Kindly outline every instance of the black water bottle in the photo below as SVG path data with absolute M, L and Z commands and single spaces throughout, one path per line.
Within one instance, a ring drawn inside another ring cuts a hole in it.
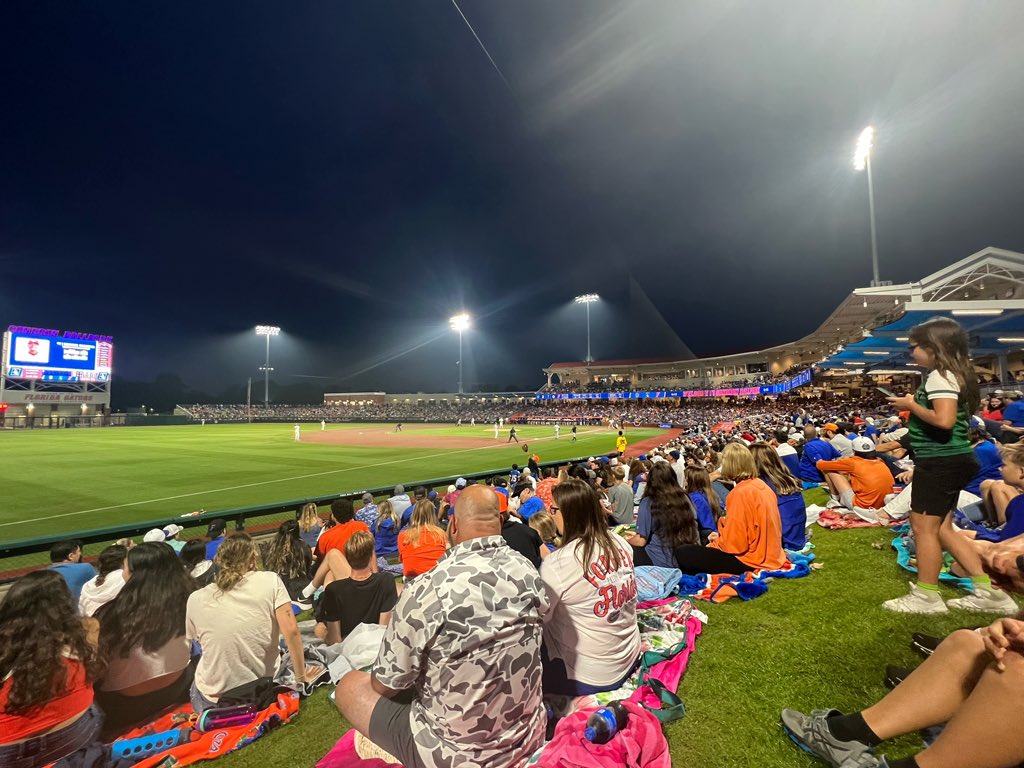
M 596 744 L 604 744 L 611 740 L 615 734 L 624 728 L 628 720 L 629 712 L 620 701 L 614 701 L 607 706 L 599 708 L 588 717 L 584 731 L 584 739 Z

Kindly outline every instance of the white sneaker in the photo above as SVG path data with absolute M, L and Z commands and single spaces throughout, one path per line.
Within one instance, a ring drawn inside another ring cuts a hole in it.
M 964 597 L 950 600 L 948 604 L 949 607 L 978 612 L 989 612 L 1007 616 L 1016 614 L 1018 607 L 1015 601 L 1005 592 L 995 589 L 975 589 L 974 593 Z
M 879 520 L 877 510 L 858 507 L 855 504 L 852 508 L 852 513 L 862 520 L 874 524 L 879 523 Z
M 948 609 L 941 596 L 938 592 L 920 589 L 916 584 L 911 584 L 909 594 L 883 602 L 882 607 L 887 610 L 902 613 L 928 614 L 947 613 Z

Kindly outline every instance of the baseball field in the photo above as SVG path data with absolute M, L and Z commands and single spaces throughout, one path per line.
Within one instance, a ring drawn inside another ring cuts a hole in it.
M 422 480 L 466 473 L 508 470 L 512 463 L 527 464 L 523 444 L 546 461 L 614 452 L 616 432 L 602 428 L 580 426 L 577 441 L 572 442 L 568 427 L 562 427 L 559 440 L 550 426 L 518 427 L 519 444 L 510 441 L 507 428 L 495 439 L 493 425 L 407 424 L 397 433 L 394 424 L 331 424 L 322 432 L 319 423 L 301 425 L 301 441 L 295 441 L 292 424 L 248 424 L 60 430 L 28 430 L 0 433 L 0 541 L 180 516 L 201 509 L 214 511 L 405 483 L 408 487 Z M 626 432 L 631 445 L 664 439 L 664 430 L 638 429 Z

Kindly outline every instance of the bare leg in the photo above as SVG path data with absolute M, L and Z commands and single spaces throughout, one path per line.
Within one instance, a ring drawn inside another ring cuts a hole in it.
M 343 554 L 339 550 L 333 549 L 328 551 L 318 568 L 311 584 L 315 588 L 329 584 L 333 581 L 351 577 L 351 569 Z
M 1024 698 L 1020 694 L 1024 681 L 1024 657 L 1013 651 L 1004 657 L 1005 670 L 1000 672 L 990 662 L 964 704 L 960 707 L 932 746 L 917 755 L 915 759 L 921 768 L 1001 768 L 1018 765 L 1024 752 L 1024 731 L 1019 726 L 1024 720 Z
M 846 475 L 839 473 L 829 472 L 824 474 L 833 493 L 844 505 L 852 509 L 854 503 L 854 494 L 851 483 Z
M 939 535 L 943 548 L 950 552 L 966 573 L 970 576 L 978 576 L 983 575 L 982 561 L 974 545 L 971 540 L 954 529 L 952 522 L 952 516 L 946 516 L 940 526 Z
M 372 689 L 369 673 L 358 671 L 350 671 L 340 680 L 336 688 L 336 705 L 341 714 L 363 735 L 369 738 L 369 725 L 373 711 L 382 696 Z
M 986 505 L 986 510 L 990 506 L 993 518 L 998 524 L 1003 524 L 1006 520 L 1006 509 L 1012 499 L 1016 498 L 1020 493 L 1017 489 L 1010 486 L 1004 482 L 1000 481 L 992 485 L 988 498 L 988 505 Z
M 949 721 L 968 697 L 991 658 L 986 652 L 981 636 L 969 630 L 958 630 L 944 640 L 930 657 L 878 703 L 861 712 L 865 722 L 878 737 L 883 740 Z M 987 727 L 980 733 L 988 733 Z
M 942 563 L 942 547 L 939 536 L 942 518 L 917 512 L 911 512 L 911 523 L 917 550 L 918 581 L 930 585 L 937 585 Z

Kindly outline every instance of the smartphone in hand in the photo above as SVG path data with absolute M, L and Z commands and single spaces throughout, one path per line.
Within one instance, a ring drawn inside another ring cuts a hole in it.
M 876 387 L 876 390 L 882 393 L 886 397 L 896 397 L 895 393 L 885 388 L 881 387 Z

